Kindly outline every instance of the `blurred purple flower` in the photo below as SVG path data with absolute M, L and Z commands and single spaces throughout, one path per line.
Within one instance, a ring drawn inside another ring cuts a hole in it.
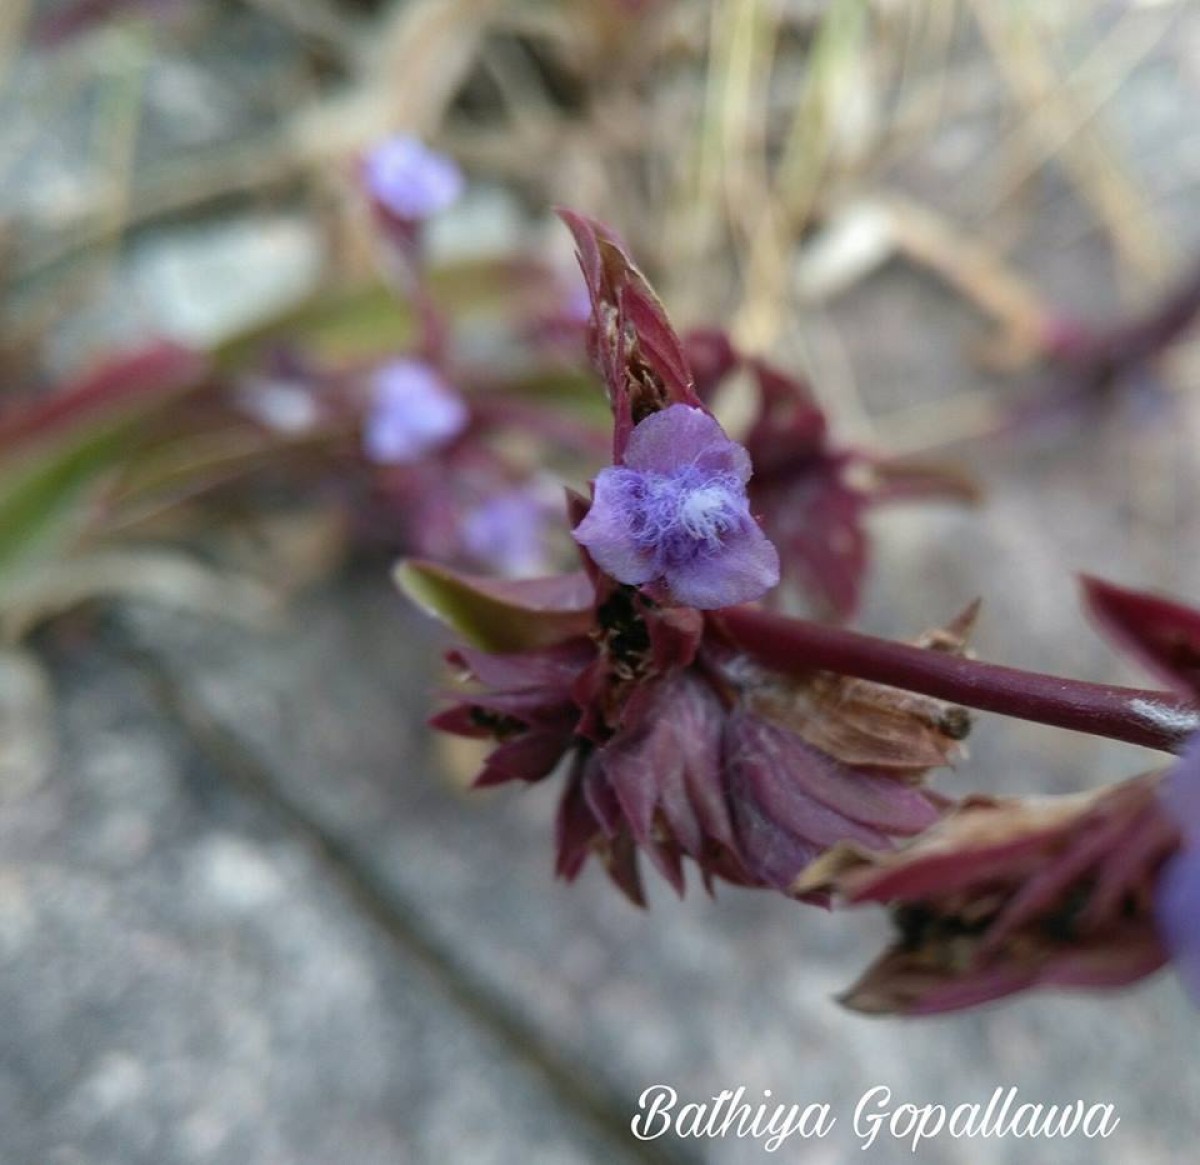
M 402 358 L 391 361 L 377 369 L 372 379 L 372 400 L 364 425 L 364 450 L 369 460 L 384 464 L 408 464 L 447 444 L 466 427 L 469 417 L 467 406 L 460 396 L 446 384 L 436 370 L 422 361 Z
M 492 496 L 470 511 L 463 520 L 462 535 L 464 548 L 469 556 L 507 578 L 520 578 L 549 573 L 545 541 L 548 510 L 545 500 L 528 488 L 520 488 Z
M 1193 844 L 1186 847 L 1171 859 L 1161 874 L 1156 896 L 1156 915 L 1163 942 L 1170 954 L 1184 987 L 1195 1004 L 1200 1007 L 1200 847 Z
M 1164 866 L 1155 895 L 1156 918 L 1163 939 L 1183 983 L 1193 1001 L 1200 1005 L 1200 737 L 1196 737 L 1164 780 L 1161 796 L 1169 814 L 1182 835 L 1182 847 Z
M 464 186 L 463 174 L 451 159 L 430 149 L 414 137 L 399 135 L 383 141 L 367 154 L 363 161 L 363 178 L 370 196 L 384 212 L 395 219 L 410 223 L 419 222 L 446 208 L 459 198 Z
M 701 409 L 679 404 L 648 416 L 633 428 L 624 456 L 624 464 L 603 469 L 596 479 L 592 507 L 573 533 L 599 566 L 619 582 L 634 585 L 656 583 L 674 603 L 701 609 L 715 609 L 758 599 L 779 581 L 779 556 L 750 513 L 745 485 L 752 473 L 749 456 L 741 446 L 727 438 L 717 421 Z

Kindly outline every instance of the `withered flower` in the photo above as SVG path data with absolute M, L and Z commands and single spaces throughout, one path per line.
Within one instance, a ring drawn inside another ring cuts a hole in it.
M 851 904 L 888 904 L 898 934 L 892 945 L 845 995 L 842 1002 L 860 1011 L 925 1014 L 963 1009 L 1037 986 L 1105 987 L 1128 984 L 1161 968 L 1168 956 L 1155 919 L 1156 890 L 1165 863 L 1177 853 L 1181 837 L 1158 795 L 1162 773 L 1153 773 L 1095 792 L 1073 796 L 1013 799 L 970 797 L 930 829 L 899 849 L 882 853 L 844 844 L 821 856 L 796 882 L 796 893 L 828 892 Z
M 1098 624 L 1193 702 L 1179 703 L 1165 693 L 1130 694 L 1130 710 L 1167 732 L 1193 732 L 1176 765 L 1093 792 L 1069 797 L 1006 799 L 973 796 L 901 849 L 875 853 L 854 844 L 837 846 L 815 861 L 793 886 L 796 893 L 827 892 L 852 904 L 873 902 L 888 905 L 898 931 L 895 942 L 844 997 L 849 1006 L 866 1011 L 924 1014 L 965 1008 L 1037 986 L 1101 987 L 1128 984 L 1157 970 L 1171 959 L 1190 995 L 1200 1003 L 1200 735 L 1195 735 L 1200 653 L 1200 611 L 1168 599 L 1085 578 L 1085 601 Z

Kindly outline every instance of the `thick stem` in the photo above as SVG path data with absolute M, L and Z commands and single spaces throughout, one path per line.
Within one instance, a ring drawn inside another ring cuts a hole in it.
M 893 686 L 980 710 L 1177 753 L 1188 736 L 1200 729 L 1200 708 L 1170 693 L 1089 683 L 981 662 L 942 652 L 879 639 L 856 632 L 788 618 L 747 606 L 724 610 L 718 618 L 732 642 L 756 659 L 777 672 L 800 675 L 817 669 Z

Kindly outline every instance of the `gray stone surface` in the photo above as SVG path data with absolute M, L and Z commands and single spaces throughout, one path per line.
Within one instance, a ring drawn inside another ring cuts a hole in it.
M 461 1160 L 563 1162 L 613 1157 L 509 1047 L 458 1006 L 422 961 L 407 952 L 338 888 L 318 854 L 265 807 L 234 787 L 160 709 L 151 685 L 127 664 L 97 655 L 57 667 L 62 757 L 52 780 L 8 801 L 0 818 L 0 1159 L 9 1165 L 174 1165 L 187 1162 L 247 1165 L 343 1161 L 374 1165 Z

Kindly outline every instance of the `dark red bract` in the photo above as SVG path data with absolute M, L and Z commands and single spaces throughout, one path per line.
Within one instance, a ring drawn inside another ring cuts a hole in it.
M 559 811 L 557 868 L 571 879 L 594 853 L 629 898 L 644 901 L 638 856 L 642 853 L 679 892 L 684 889 L 684 861 L 694 862 L 709 887 L 714 879 L 789 892 L 799 872 L 828 846 L 844 839 L 886 848 L 893 837 L 911 835 L 937 820 L 943 801 L 918 785 L 928 767 L 951 760 L 959 748 L 943 703 L 895 694 L 871 684 L 817 674 L 806 684 L 766 673 L 728 645 L 717 623 L 688 608 L 662 607 L 630 587 L 614 583 L 589 564 L 594 599 L 575 613 L 589 623 L 588 631 L 524 651 L 497 653 L 457 647 L 449 661 L 473 685 L 433 719 L 441 730 L 497 742 L 476 783 L 540 782 L 560 770 L 565 786 Z

